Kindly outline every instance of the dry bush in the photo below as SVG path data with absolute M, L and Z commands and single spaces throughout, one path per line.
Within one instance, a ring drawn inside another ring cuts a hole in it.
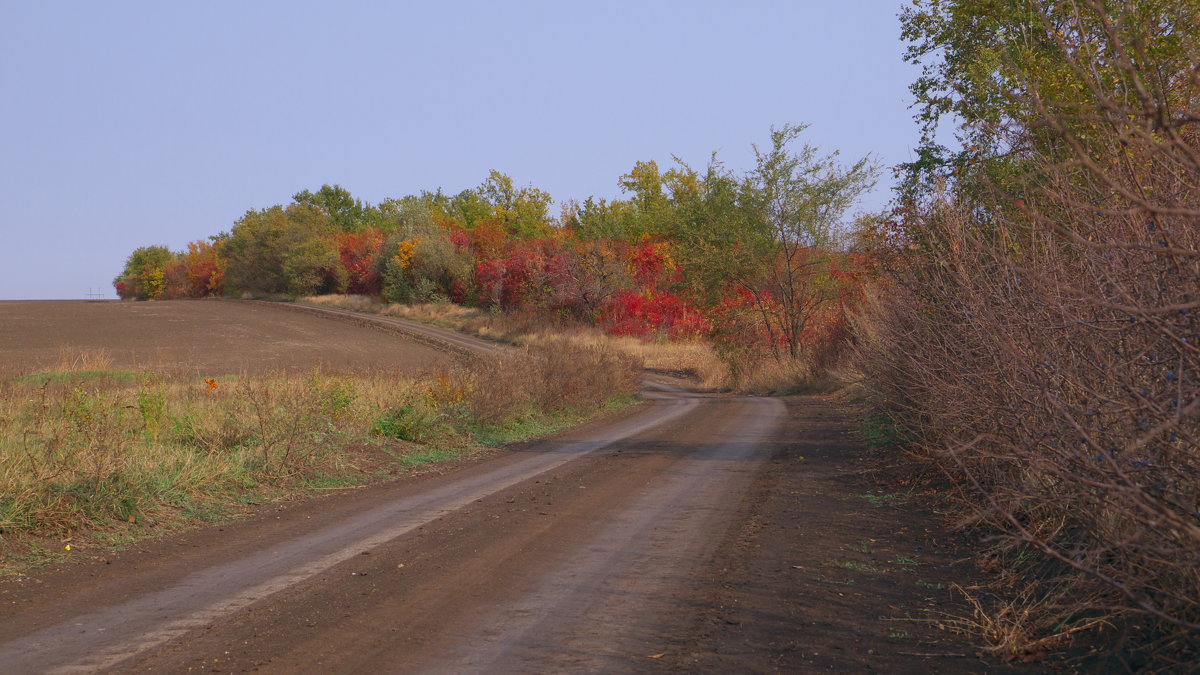
M 860 364 L 895 414 L 906 421 L 906 433 L 959 483 L 979 522 L 1001 532 L 996 551 L 1023 569 L 1030 612 L 1020 612 L 1025 645 L 1007 644 L 1007 650 L 1038 649 L 1049 636 L 1073 632 L 1118 648 L 1128 636 L 1163 667 L 1178 667 L 1200 656 L 1200 305 L 1200 70 L 1173 79 L 1170 91 L 1154 93 L 1113 34 L 1109 61 L 1128 85 L 1119 98 L 1092 76 L 1085 52 L 1068 55 L 1080 82 L 1089 87 L 1093 104 L 1074 114 L 1041 108 L 1043 129 L 1061 140 L 1056 157 L 1029 157 L 1036 170 L 1018 196 L 1006 193 L 972 202 L 945 196 L 909 218 L 913 252 L 905 256 L 898 284 L 880 294 L 872 318 L 859 333 Z
M 469 404 L 477 419 L 486 422 L 493 422 L 534 410 L 553 411 L 569 408 L 596 408 L 615 395 L 632 395 L 636 390 L 640 365 L 630 357 L 603 346 L 584 346 L 561 338 L 543 340 L 535 347 L 526 347 L 514 354 L 482 361 L 470 371 L 461 373 L 466 379 Z

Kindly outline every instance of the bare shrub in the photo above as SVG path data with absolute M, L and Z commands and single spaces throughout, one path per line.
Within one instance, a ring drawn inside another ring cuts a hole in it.
M 1104 36 L 1101 45 L 1078 50 L 1059 45 L 1087 103 L 1069 108 L 1038 99 L 1030 102 L 1039 115 L 1035 132 L 1056 139 L 1050 146 L 1026 143 L 1029 129 L 1015 130 L 1009 145 L 1026 153 L 1026 174 L 1005 189 L 974 198 L 946 194 L 908 216 L 908 251 L 899 258 L 898 283 L 882 292 L 858 336 L 862 368 L 907 426 L 908 435 L 961 486 L 978 522 L 999 531 L 996 553 L 1024 571 L 1026 610 L 1019 611 L 1021 631 L 1000 631 L 1010 652 L 1043 647 L 1048 636 L 1075 633 L 1105 640 L 1112 649 L 1128 647 L 1118 634 L 1130 635 L 1165 668 L 1192 662 L 1200 651 L 1200 297 L 1200 76 L 1196 43 L 1185 44 L 1192 67 L 1184 72 L 1150 72 L 1152 60 L 1122 39 L 1099 4 L 1090 3 L 1087 31 Z M 1099 75 L 1098 62 L 1116 75 Z

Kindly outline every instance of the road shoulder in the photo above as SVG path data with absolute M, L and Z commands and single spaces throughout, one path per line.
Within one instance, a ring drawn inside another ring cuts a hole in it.
M 936 500 L 912 491 L 917 482 L 880 469 L 881 458 L 868 452 L 853 434 L 853 418 L 843 406 L 823 396 L 788 397 L 789 413 L 780 450 L 766 466 L 745 503 L 747 515 L 741 528 L 730 533 L 709 566 L 708 577 L 690 603 L 696 610 L 678 645 L 664 645 L 658 663 L 667 670 L 722 672 L 887 672 L 892 673 L 1039 672 L 1036 666 L 999 664 L 985 657 L 969 637 L 951 630 L 954 616 L 970 616 L 970 608 L 952 587 L 974 585 L 979 574 L 962 548 L 963 536 L 951 533 L 946 517 L 935 512 Z

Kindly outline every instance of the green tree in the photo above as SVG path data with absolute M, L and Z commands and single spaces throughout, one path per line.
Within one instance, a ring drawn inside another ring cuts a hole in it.
M 298 254 L 288 268 L 284 266 L 293 250 L 311 240 L 319 238 L 329 239 L 336 230 L 327 213 L 321 208 L 307 204 L 293 204 L 287 207 L 275 206 L 258 211 L 250 211 L 238 221 L 224 239 L 222 250 L 226 260 L 225 285 L 232 292 L 254 294 L 283 294 L 291 292 L 294 281 L 301 278 L 299 260 L 307 255 Z M 305 249 L 309 255 L 315 248 Z
M 766 149 L 755 146 L 756 167 L 745 176 L 738 179 L 714 159 L 702 180 L 681 182 L 674 199 L 682 215 L 677 235 L 695 277 L 714 297 L 727 294 L 731 287 L 749 295 L 773 346 L 782 342 L 792 358 L 802 355 L 804 331 L 826 303 L 837 300 L 840 283 L 832 265 L 847 229 L 843 216 L 875 182 L 879 169 L 869 156 L 845 166 L 838 161 L 838 153 L 824 154 L 809 143 L 793 151 L 792 144 L 807 127 L 787 125 L 771 131 L 771 145 Z
M 343 231 L 352 232 L 363 228 L 372 208 L 354 197 L 350 192 L 339 185 L 331 185 L 325 184 L 315 193 L 305 190 L 292 195 L 295 203 L 317 207 L 325 212 L 336 226 Z
M 1182 82 L 1178 74 L 1193 71 L 1191 46 L 1200 41 L 1200 4 L 1192 0 L 1148 0 L 1130 3 L 1107 0 L 1080 3 L 1072 0 L 916 0 L 900 16 L 907 61 L 922 66 L 922 75 L 911 85 L 923 137 L 914 162 L 905 165 L 900 197 L 910 202 L 950 185 L 976 197 L 986 190 L 1014 192 L 1044 165 L 1073 158 L 1075 151 L 1064 135 L 1085 146 L 1094 141 L 1103 147 L 1116 130 L 1100 124 L 1090 111 L 1109 109 L 1144 96 L 1148 105 L 1161 104 L 1166 111 L 1188 105 L 1172 98 Z M 952 123 L 958 150 L 937 143 L 939 125 Z M 1154 64 L 1132 78 L 1126 64 Z M 1056 126 L 1043 124 L 1048 117 L 1060 121 Z M 1094 80 L 1096 88 L 1083 85 Z
M 340 293 L 345 290 L 348 279 L 348 272 L 341 263 L 336 243 L 330 238 L 314 237 L 300 242 L 290 248 L 284 255 L 282 261 L 282 269 L 287 285 L 287 292 L 295 297 L 322 294 Z
M 508 233 L 519 238 L 544 236 L 549 232 L 551 221 L 549 214 L 549 206 L 553 198 L 546 192 L 531 186 L 515 188 L 512 178 L 494 169 L 475 192 L 492 205 L 494 216 L 500 219 Z

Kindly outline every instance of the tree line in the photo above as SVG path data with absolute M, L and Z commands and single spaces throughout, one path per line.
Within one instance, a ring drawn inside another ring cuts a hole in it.
M 772 130 L 769 144 L 756 149 L 756 166 L 740 175 L 714 158 L 700 170 L 681 163 L 664 171 L 653 161 L 639 162 L 618 180 L 626 198 L 566 201 L 552 214 L 552 196 L 533 186 L 518 187 L 510 176 L 493 170 L 479 186 L 450 195 L 440 189 L 369 204 L 337 184 L 296 193 L 289 204 L 249 211 L 227 231 L 189 244 L 185 252 L 154 245 L 134 250 L 114 284 L 120 298 L 146 300 L 215 296 L 292 297 L 345 293 L 377 296 L 392 303 L 450 302 L 507 312 L 531 312 L 598 325 L 615 334 L 657 339 L 710 338 L 742 350 L 758 350 L 782 358 L 810 358 L 842 346 L 850 310 L 860 301 L 869 266 L 854 236 L 857 226 L 846 219 L 859 197 L 873 186 L 878 168 L 868 157 L 848 163 L 798 140 L 805 128 L 791 125 Z

